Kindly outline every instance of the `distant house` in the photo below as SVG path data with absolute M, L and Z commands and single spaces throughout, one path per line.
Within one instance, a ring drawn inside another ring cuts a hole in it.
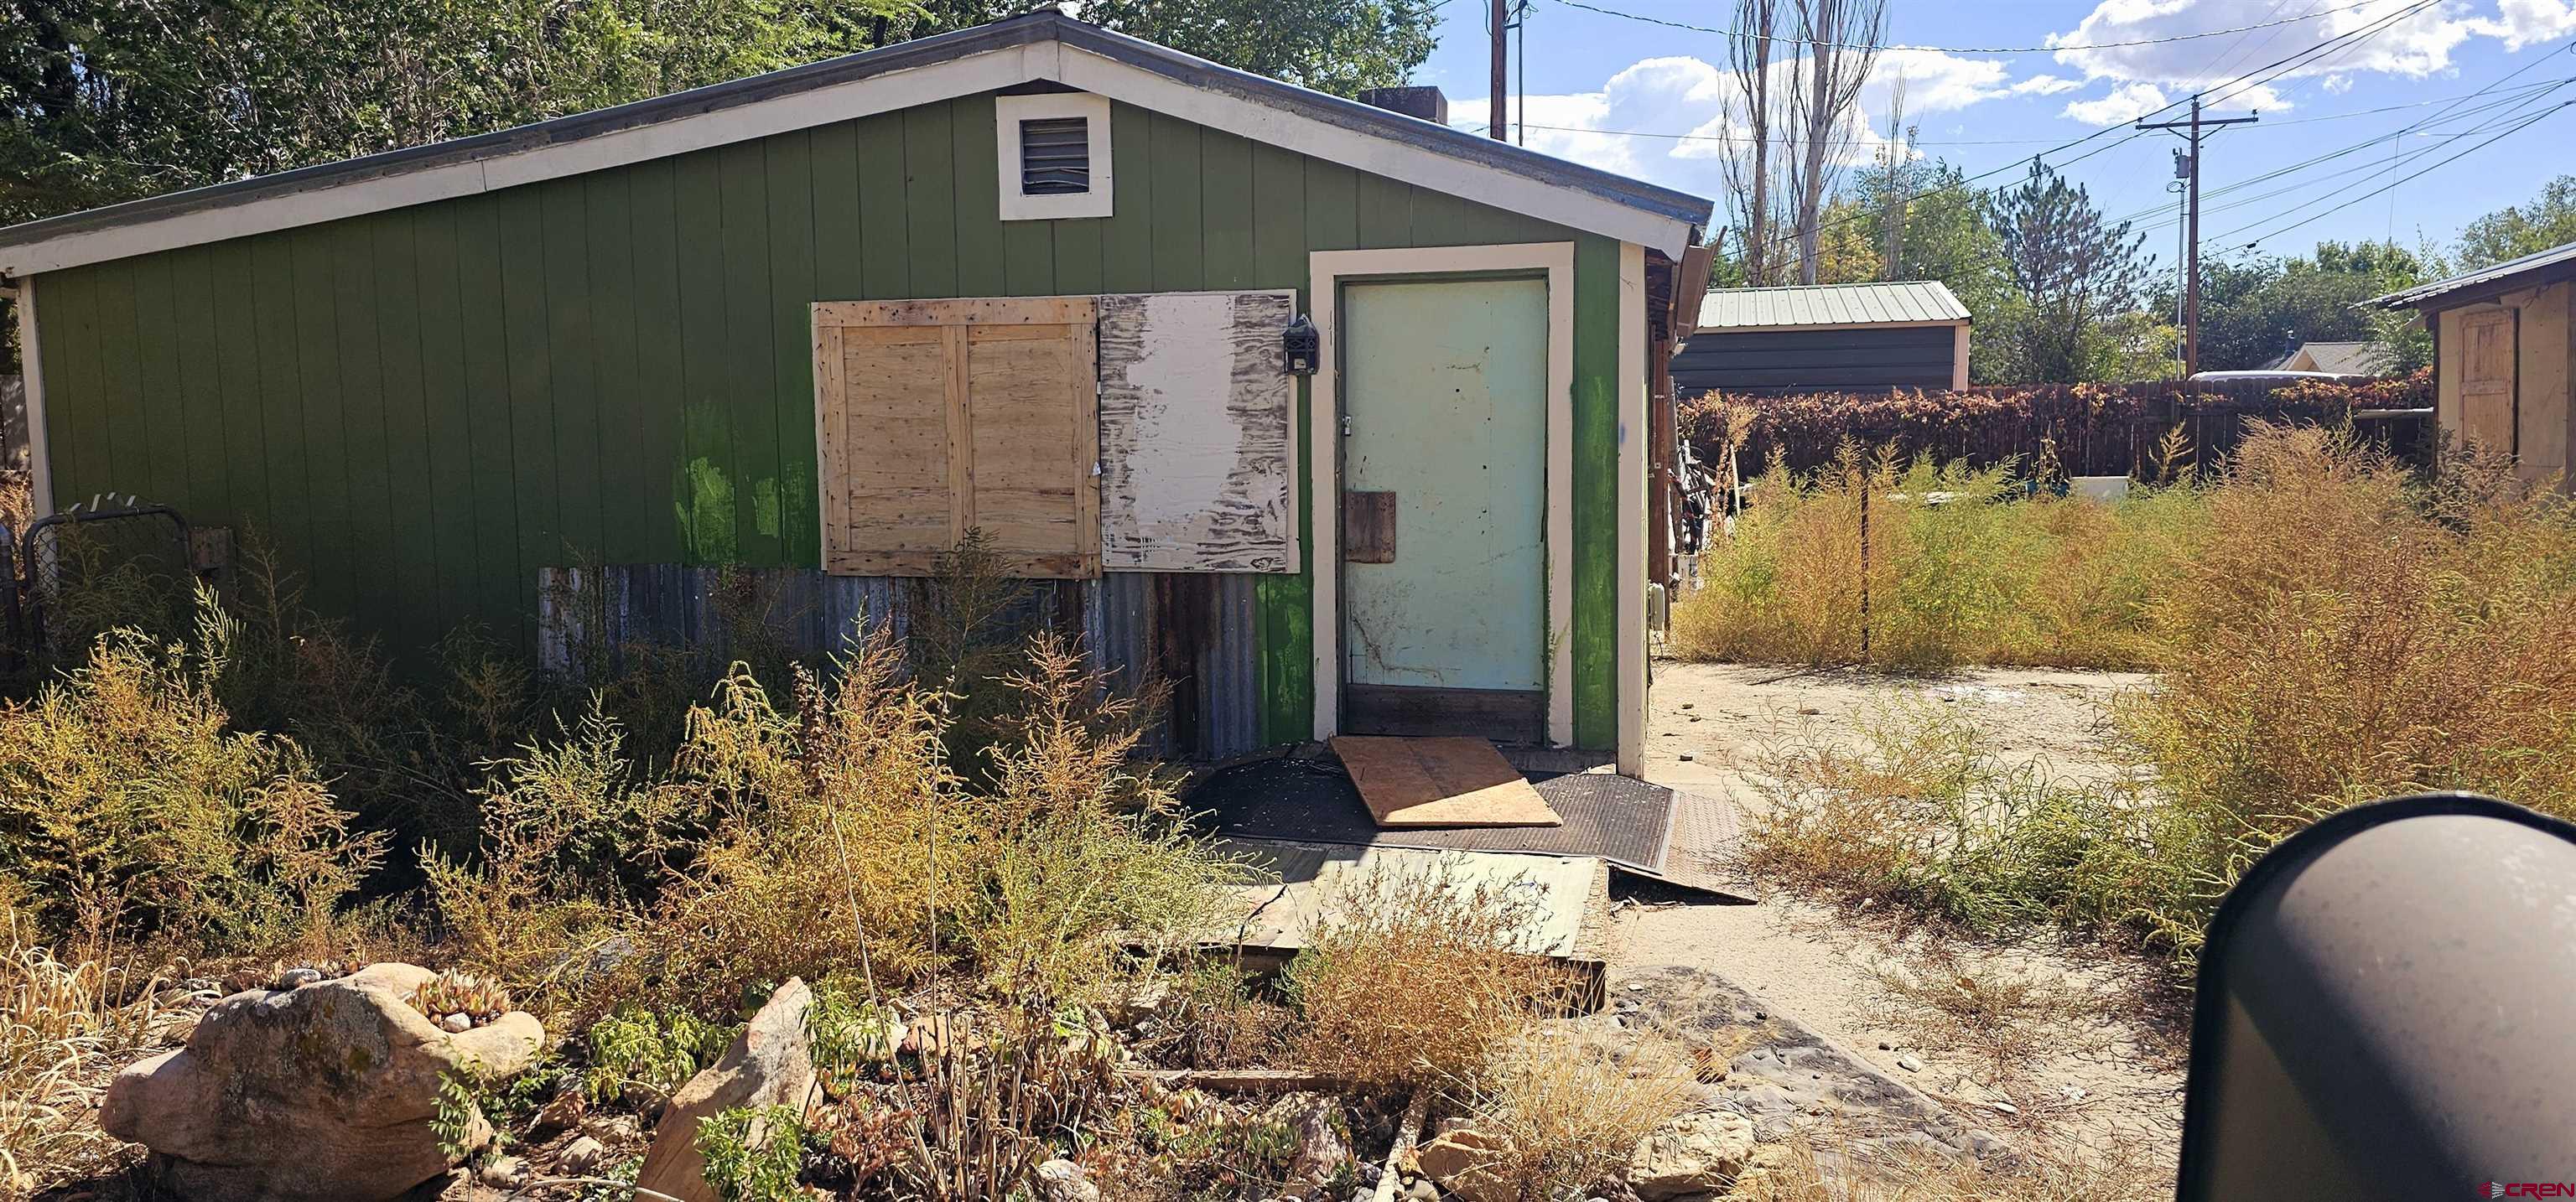
M 2386 309 L 2415 309 L 2435 336 L 2436 419 L 2445 436 L 2515 456 L 2526 474 L 2536 478 L 2569 470 L 2571 443 L 2576 443 L 2576 405 L 2570 405 L 2576 379 L 2576 242 L 2538 253 L 2374 299 L 2369 303 Z
M 1965 306 L 1939 281 L 1904 281 L 1884 283 L 1725 289 L 1712 290 L 1702 302 L 1695 329 L 1671 367 L 1675 386 L 1683 396 L 1715 391 L 1766 394 L 1802 392 L 1966 388 L 1971 318 Z
M 2310 341 L 2302 343 L 2287 353 L 2262 365 L 2262 370 L 2317 372 L 2339 375 L 2383 375 L 2391 361 L 2390 348 L 2384 343 L 2373 341 Z

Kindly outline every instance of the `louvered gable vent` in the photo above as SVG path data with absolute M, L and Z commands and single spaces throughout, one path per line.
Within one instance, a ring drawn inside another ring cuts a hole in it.
M 1087 117 L 1027 119 L 1019 122 L 1021 150 L 1021 193 L 1032 196 L 1085 194 L 1090 188 L 1089 134 Z

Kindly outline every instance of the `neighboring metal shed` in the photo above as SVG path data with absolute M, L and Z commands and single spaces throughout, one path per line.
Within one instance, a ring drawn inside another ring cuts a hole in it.
M 1696 329 L 1672 364 L 1672 377 L 1684 396 L 1708 392 L 1773 393 L 1966 388 L 1971 316 L 1946 286 L 1934 280 L 1884 283 L 1710 290 L 1701 306 Z
M 105 492 L 174 505 L 199 526 L 255 529 L 322 611 L 407 650 L 467 623 L 529 646 L 598 631 L 705 641 L 716 590 L 762 581 L 799 647 L 833 644 L 845 616 L 897 627 L 926 573 L 965 530 L 983 531 L 1009 573 L 1041 581 L 1110 667 L 1158 672 L 1177 687 L 1166 731 L 1185 757 L 1407 722 L 1508 714 L 1494 729 L 1643 760 L 1650 296 L 1701 234 L 1710 202 L 1389 111 L 1236 71 L 1044 10 L 973 29 L 607 110 L 0 229 L 0 281 L 19 288 L 37 508 Z M 1305 314 L 1320 338 L 1312 379 L 1288 374 L 1281 334 Z M 550 603 L 577 564 L 589 609 Z M 1344 556 L 1346 489 L 1369 540 Z

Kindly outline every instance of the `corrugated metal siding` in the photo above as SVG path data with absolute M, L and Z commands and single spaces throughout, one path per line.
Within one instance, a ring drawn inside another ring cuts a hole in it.
M 581 648 L 596 647 L 612 657 L 628 645 L 696 648 L 717 663 L 745 656 L 746 621 L 792 656 L 815 659 L 838 651 L 862 632 L 887 631 L 897 642 L 909 636 L 912 615 L 934 585 L 925 579 L 830 576 L 813 569 L 759 569 L 659 564 L 540 569 L 537 584 L 540 652 L 549 667 L 566 667 Z M 1172 709 L 1148 736 L 1148 753 L 1199 760 L 1235 757 L 1262 746 L 1258 576 L 1114 573 L 1097 581 L 1034 582 L 1010 625 L 1078 634 L 1089 662 L 1122 691 L 1160 680 L 1172 689 Z
M 1711 290 L 1704 302 L 1699 320 L 1702 331 L 1747 326 L 1765 327 L 1967 320 L 1970 315 L 1962 303 L 1939 281 L 1903 281 L 1883 283 Z
M 1734 393 L 1863 392 L 1897 388 L 1947 389 L 1951 386 L 1956 348 L 1955 330 L 1950 327 L 1895 326 L 1821 330 L 1706 331 L 1694 337 L 1674 360 L 1670 372 L 1678 392 L 1691 396 L 1713 390 Z
M 1160 752 L 1210 760 L 1228 758 L 1260 748 L 1263 695 L 1260 670 L 1258 575 L 1108 573 L 1083 585 L 1083 630 L 1092 661 L 1129 689 L 1158 678 L 1172 688 L 1172 710 L 1156 736 Z

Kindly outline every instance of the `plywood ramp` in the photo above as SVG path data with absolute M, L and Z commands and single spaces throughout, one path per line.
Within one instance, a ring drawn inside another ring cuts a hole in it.
M 1331 747 L 1344 765 L 1366 808 L 1380 828 L 1523 826 L 1561 826 L 1562 820 L 1529 782 L 1485 738 L 1415 738 L 1346 736 L 1331 739 Z

